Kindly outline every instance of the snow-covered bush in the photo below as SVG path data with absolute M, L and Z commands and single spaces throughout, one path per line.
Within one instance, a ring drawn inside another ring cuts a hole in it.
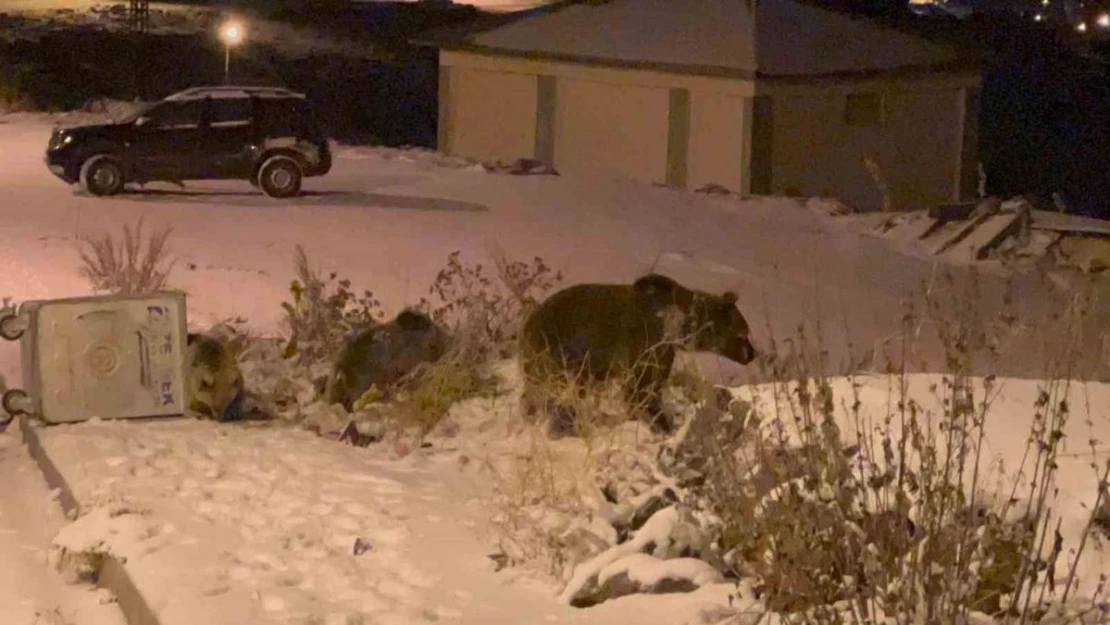
M 507 355 L 512 349 L 516 332 L 530 308 L 562 278 L 560 273 L 551 271 L 538 256 L 531 264 L 507 259 L 499 255 L 494 261 L 495 277 L 486 276 L 483 265 L 464 265 L 458 251 L 451 253 L 427 294 L 416 307 L 446 329 L 452 338 L 447 353 L 436 361 L 417 368 L 388 389 L 373 388 L 353 406 L 355 419 L 367 416 L 396 430 L 410 431 L 419 438 L 431 431 L 457 402 L 492 391 L 495 386 L 490 368 L 494 361 Z M 324 278 L 311 267 L 305 252 L 299 245 L 295 257 L 296 278 L 290 288 L 294 301 L 283 303 L 290 335 L 282 357 L 295 365 L 289 373 L 311 381 L 318 391 L 345 343 L 359 330 L 380 322 L 384 316 L 380 303 L 369 290 L 356 297 L 349 281 L 333 273 Z M 283 403 L 321 403 L 317 393 L 310 399 L 294 391 Z M 329 423 L 335 420 L 335 407 L 319 407 L 312 413 L 326 412 Z M 304 416 L 304 411 L 288 408 L 283 411 Z M 284 386 L 290 391 L 296 383 Z
M 837 391 L 825 373 L 818 326 L 816 342 L 801 327 L 788 352 L 770 359 L 769 383 L 752 392 L 752 402 L 733 401 L 726 410 L 705 401 L 663 460 L 668 473 L 692 486 L 687 503 L 720 519 L 719 547 L 733 576 L 757 580 L 753 587 L 768 608 L 790 623 L 864 622 L 886 616 L 900 622 L 967 622 L 970 613 L 1035 620 L 1067 599 L 1085 542 L 1064 547 L 1052 509 L 1056 463 L 1071 409 L 1066 400 L 1070 357 L 1083 344 L 1079 332 L 1071 332 L 1072 343 L 1061 347 L 1034 406 L 1025 465 L 1018 469 L 1030 478 L 1024 493 L 989 488 L 983 468 L 985 424 L 998 393 L 993 377 L 974 378 L 975 359 L 992 353 L 994 330 L 975 309 L 974 280 L 970 294 L 951 289 L 951 303 L 926 293 L 927 312 L 937 323 L 949 371 L 933 389 L 942 411 L 929 411 L 908 395 L 905 369 L 888 362 L 889 406 L 884 417 L 863 416 L 859 391 L 863 383 L 851 378 L 848 392 Z M 1060 322 L 1073 325 L 1087 308 L 1077 299 Z M 906 336 L 913 336 L 924 315 L 906 314 Z M 1105 485 L 1110 462 L 1095 476 Z M 1089 605 L 1097 612 L 1104 596 Z M 1097 521 L 1093 510 L 1089 530 Z
M 165 288 L 168 276 L 176 262 L 171 256 L 167 243 L 173 227 L 165 227 L 145 238 L 142 230 L 143 220 L 141 216 L 132 230 L 130 225 L 124 224 L 121 239 L 107 232 L 98 237 L 81 236 L 79 254 L 82 262 L 81 275 L 88 279 L 94 291 L 125 295 L 153 292 Z
M 662 508 L 675 502 L 674 481 L 663 477 L 655 458 L 660 442 L 643 431 L 645 425 L 628 419 L 628 408 L 619 388 L 630 379 L 631 372 L 613 378 L 608 386 L 594 392 L 578 393 L 572 384 L 548 380 L 538 393 L 559 402 L 557 414 L 549 414 L 549 407 L 541 406 L 536 414 L 515 420 L 519 450 L 493 458 L 485 465 L 493 481 L 490 521 L 491 529 L 506 564 L 528 566 L 565 583 L 584 562 L 624 541 Z M 665 395 L 667 407 L 682 412 L 685 399 L 672 388 Z M 594 598 L 585 603 L 600 601 L 595 590 L 583 590 Z M 560 433 L 574 432 L 573 438 L 560 437 Z
M 916 336 L 925 316 L 936 323 L 946 352 L 947 371 L 930 390 L 939 409 L 919 394 L 910 396 L 907 371 L 888 359 L 886 412 L 877 397 L 860 398 L 866 379 L 826 377 L 820 326 L 782 343 L 791 347 L 779 354 L 773 333 L 763 365 L 766 383 L 724 392 L 682 372 L 671 380 L 669 404 L 690 415 L 671 439 L 663 442 L 639 435 L 634 424 L 606 418 L 599 397 L 570 394 L 561 398 L 588 422 L 574 439 L 552 439 L 531 429 L 525 446 L 486 461 L 495 479 L 490 518 L 499 565 L 535 565 L 565 584 L 560 599 L 582 608 L 631 592 L 682 592 L 723 579 L 735 580 L 745 606 L 756 598 L 783 623 L 968 622 L 990 616 L 1027 622 L 1044 616 L 1085 612 L 1085 622 L 1105 622 L 1110 613 L 1103 581 L 1085 580 L 1096 596 L 1073 597 L 1080 556 L 1103 542 L 1110 463 L 1094 465 L 1093 484 L 1101 489 L 1078 542 L 1066 545 L 1061 537 L 1055 478 L 1065 427 L 1074 414 L 1066 398 L 1074 355 L 1084 343 L 1082 332 L 1064 332 L 1071 339 L 1051 353 L 1038 399 L 1028 405 L 1033 424 L 1023 465 L 1006 469 L 1025 477 L 1020 491 L 1005 487 L 986 462 L 986 423 L 1009 416 L 991 411 L 1000 390 L 994 378 L 971 375 L 994 357 L 1011 315 L 1006 310 L 995 320 L 978 313 L 974 278 L 969 293 L 949 283 L 950 302 L 926 292 L 924 312 L 906 314 L 906 337 Z M 1089 307 L 1078 297 L 1056 319 L 1073 329 Z M 720 574 L 688 562 L 697 558 Z

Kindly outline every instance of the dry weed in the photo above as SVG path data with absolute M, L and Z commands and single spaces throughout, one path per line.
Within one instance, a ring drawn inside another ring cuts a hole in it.
M 523 319 L 540 298 L 561 280 L 561 273 L 552 272 L 538 256 L 531 265 L 499 257 L 495 258 L 496 280 L 485 275 L 481 264 L 464 266 L 458 251 L 451 253 L 428 292 L 434 301 L 423 297 L 418 307 L 437 323 L 447 328 L 451 338 L 451 345 L 447 353 L 436 362 L 415 371 L 400 383 L 391 411 L 394 419 L 401 428 L 416 428 L 422 436 L 436 426 L 459 401 L 493 392 L 496 385 L 489 368 L 496 360 L 507 357 Z
M 148 293 L 162 290 L 166 285 L 168 275 L 177 261 L 170 258 L 167 242 L 172 232 L 171 226 L 157 231 L 145 240 L 142 230 L 144 220 L 140 217 L 134 229 L 125 223 L 121 242 L 107 232 L 98 238 L 82 236 L 80 241 L 86 249 L 81 249 L 79 253 L 82 262 L 81 273 L 92 284 L 94 291 L 125 295 Z
M 289 286 L 293 301 L 281 303 L 286 315 L 286 324 L 291 333 L 284 354 L 287 358 L 296 358 L 299 364 L 306 366 L 321 362 L 333 361 L 352 334 L 381 320 L 384 316 L 380 303 L 371 291 L 364 291 L 363 296 L 356 296 L 351 290 L 350 280 L 340 279 L 334 271 L 325 278 L 312 267 L 303 246 L 297 245 L 295 249 L 294 268 L 296 277 Z
M 904 364 L 888 362 L 889 410 L 876 421 L 864 415 L 859 394 L 862 382 L 848 376 L 848 391 L 838 391 L 826 375 L 820 324 L 813 340 L 802 326 L 765 387 L 736 428 L 714 427 L 692 432 L 702 483 L 693 499 L 722 520 L 721 546 L 738 575 L 754 579 L 768 609 L 795 623 L 862 623 L 889 618 L 898 623 L 967 623 L 972 611 L 1023 622 L 1034 621 L 1065 601 L 1087 539 L 1065 552 L 1058 531 L 1060 521 L 1054 514 L 1056 462 L 1071 409 L 1066 399 L 1073 373 L 1068 364 L 1082 344 L 1081 321 L 1087 305 L 1079 300 L 1059 319 L 1072 339 L 1054 355 L 1035 405 L 1025 463 L 1016 470 L 1028 478 L 1027 493 L 1003 492 L 988 488 L 984 465 L 985 424 L 999 391 L 993 377 L 973 378 L 977 359 L 998 357 L 995 331 L 976 307 L 979 295 L 975 278 L 964 292 L 949 279 L 945 282 L 951 301 L 942 303 L 936 293 L 927 292 L 925 310 L 906 315 L 903 342 L 913 339 L 925 315 L 936 321 L 947 370 L 933 390 L 942 409 L 939 414 L 926 410 L 908 395 L 908 375 Z M 777 351 L 774 334 L 768 326 L 772 354 Z M 1104 485 L 1108 468 L 1095 477 Z M 1061 571 L 1065 554 L 1072 564 Z

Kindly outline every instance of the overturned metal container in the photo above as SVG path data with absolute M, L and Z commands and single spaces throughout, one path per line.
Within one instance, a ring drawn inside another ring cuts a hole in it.
M 48 423 L 73 423 L 95 418 L 114 419 L 181 416 L 186 411 L 185 354 L 187 345 L 186 300 L 184 292 L 166 291 L 130 296 L 100 296 L 24 302 L 16 311 L 8 310 L 0 318 L 0 337 L 20 341 L 23 387 L 3 392 L 3 409 L 9 413 L 32 415 Z

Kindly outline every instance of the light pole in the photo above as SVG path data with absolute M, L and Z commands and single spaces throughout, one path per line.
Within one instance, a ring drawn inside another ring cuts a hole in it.
M 224 85 L 229 84 L 230 52 L 232 47 L 240 44 L 243 40 L 245 33 L 244 28 L 240 23 L 233 21 L 228 21 L 220 27 L 220 39 L 224 42 L 225 50 Z

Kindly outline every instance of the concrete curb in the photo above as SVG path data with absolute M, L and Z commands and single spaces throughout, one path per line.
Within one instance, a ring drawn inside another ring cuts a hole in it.
M 123 562 L 118 558 L 110 554 L 105 554 L 97 578 L 97 585 L 112 592 L 128 625 L 160 625 L 159 620 L 128 574 Z M 79 516 L 80 507 L 64 477 L 46 453 L 36 432 L 36 427 L 22 414 L 18 418 L 22 441 L 43 475 L 49 489 L 59 491 L 59 502 L 67 518 L 73 520 Z

